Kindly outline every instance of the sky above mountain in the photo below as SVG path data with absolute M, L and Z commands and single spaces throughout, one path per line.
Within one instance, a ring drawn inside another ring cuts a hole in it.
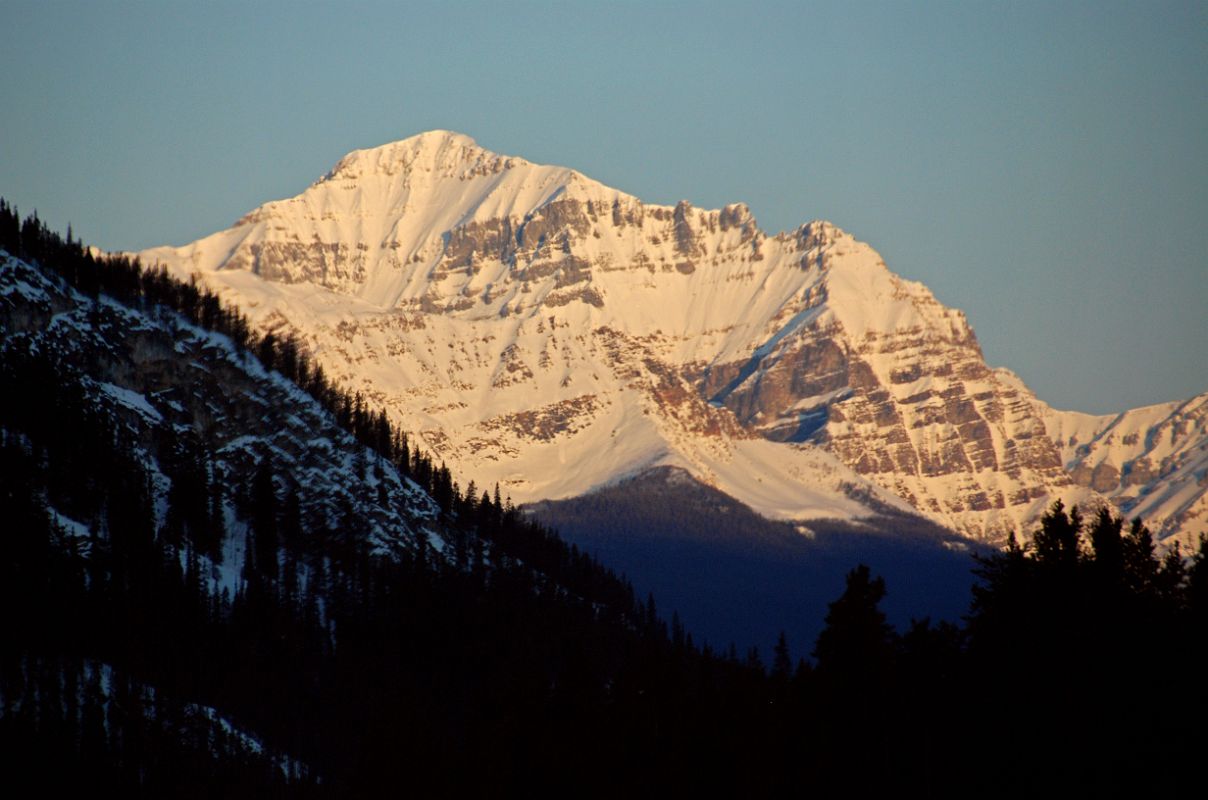
M 0 12 L 0 195 L 105 249 L 135 249 L 190 241 L 222 228 L 266 200 L 295 195 L 347 153 L 435 128 L 464 131 L 490 150 L 565 166 L 653 203 L 689 202 L 709 209 L 746 201 L 762 228 L 772 232 L 827 218 L 876 247 L 896 273 L 928 284 L 943 303 L 966 310 L 990 362 L 1015 369 L 1041 398 L 1058 407 L 1104 412 L 1190 396 L 1208 388 L 1208 262 L 1208 39 L 1208 7 L 1201 3 L 790 3 L 780 4 L 212 3 L 4 2 Z

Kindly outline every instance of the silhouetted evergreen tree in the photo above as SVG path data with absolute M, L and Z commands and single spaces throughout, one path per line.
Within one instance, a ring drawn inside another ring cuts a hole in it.
M 835 680 L 854 683 L 865 681 L 878 681 L 892 660 L 895 643 L 893 631 L 879 605 L 886 592 L 884 580 L 879 577 L 873 578 L 868 567 L 861 564 L 847 574 L 845 591 L 842 596 L 830 604 L 825 628 L 819 636 L 814 651 L 819 671 Z
M 260 460 L 252 479 L 249 498 L 250 508 L 250 534 L 252 538 L 252 551 L 254 555 L 253 570 L 272 580 L 277 577 L 277 555 L 279 547 L 277 512 L 277 503 L 271 459 L 267 455 Z

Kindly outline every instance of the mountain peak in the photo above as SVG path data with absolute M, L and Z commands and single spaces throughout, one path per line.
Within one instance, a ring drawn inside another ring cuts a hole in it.
M 437 177 L 463 177 L 467 174 L 495 173 L 510 167 L 527 164 L 523 159 L 499 155 L 483 148 L 470 136 L 453 131 L 437 129 L 375 147 L 355 150 L 343 157 L 321 181 L 337 179 L 357 179 L 367 174 L 435 173 Z

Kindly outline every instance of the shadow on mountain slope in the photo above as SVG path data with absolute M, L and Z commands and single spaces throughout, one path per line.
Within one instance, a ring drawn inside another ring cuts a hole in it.
M 919 517 L 889 512 L 861 524 L 830 520 L 801 523 L 768 520 L 741 503 L 673 467 L 658 467 L 585 496 L 526 505 L 526 510 L 608 566 L 626 574 L 639 592 L 654 594 L 666 619 L 677 612 L 688 631 L 718 648 L 734 642 L 741 650 L 756 644 L 766 656 L 783 630 L 796 656 L 807 655 L 822 627 L 828 604 L 843 592 L 845 573 L 861 562 L 885 578 L 889 590 L 884 606 L 890 621 L 901 629 L 913 617 L 957 621 L 967 608 L 973 579 L 970 542 Z

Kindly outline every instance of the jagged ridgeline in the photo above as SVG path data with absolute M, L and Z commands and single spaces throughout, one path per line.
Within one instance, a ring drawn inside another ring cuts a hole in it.
M 1154 765 L 1191 763 L 1203 748 L 1203 693 L 1150 691 L 1162 681 L 1208 669 L 1208 545 L 1187 563 L 1176 548 L 1159 558 L 1149 531 L 1103 512 L 1091 524 L 1057 506 L 1046 514 L 1030 545 L 978 560 L 981 578 L 965 629 L 919 621 L 899 636 L 878 606 L 891 587 L 864 566 L 851 570 L 808 662 L 795 663 L 783 635 L 765 667 L 757 651 L 719 655 L 695 644 L 677 620 L 661 622 L 653 598 L 637 603 L 628 584 L 517 512 L 508 500 L 458 481 L 358 398 L 337 390 L 291 341 L 252 334 L 247 321 L 206 291 L 120 257 L 100 257 L 0 202 L 0 750 L 10 786 L 36 781 L 40 791 L 97 790 L 154 796 L 367 796 L 408 791 L 421 796 L 678 794 L 705 789 L 731 796 L 764 796 L 788 790 L 948 793 L 960 789 L 1174 792 L 1182 775 Z
M 576 498 L 654 467 L 676 467 L 774 521 L 861 523 L 891 531 L 897 519 L 879 519 L 882 510 L 919 515 L 974 540 L 1001 547 L 1012 530 L 1024 538 L 1056 498 L 1069 505 L 1110 502 L 1123 514 L 1144 516 L 1162 545 L 1191 545 L 1208 511 L 1208 395 L 1104 416 L 1051 409 L 1012 373 L 987 365 L 972 325 L 961 311 L 945 306 L 927 286 L 896 274 L 872 245 L 820 219 L 780 233 L 765 232 L 741 202 L 714 209 L 650 203 L 568 168 L 492 152 L 459 132 L 431 131 L 349 154 L 302 193 L 259 206 L 227 228 L 187 244 L 143 250 L 143 263 L 162 263 L 177 279 L 198 281 L 247 314 L 256 331 L 294 331 L 336 384 L 364 394 L 457 471 L 500 486 L 520 504 Z

